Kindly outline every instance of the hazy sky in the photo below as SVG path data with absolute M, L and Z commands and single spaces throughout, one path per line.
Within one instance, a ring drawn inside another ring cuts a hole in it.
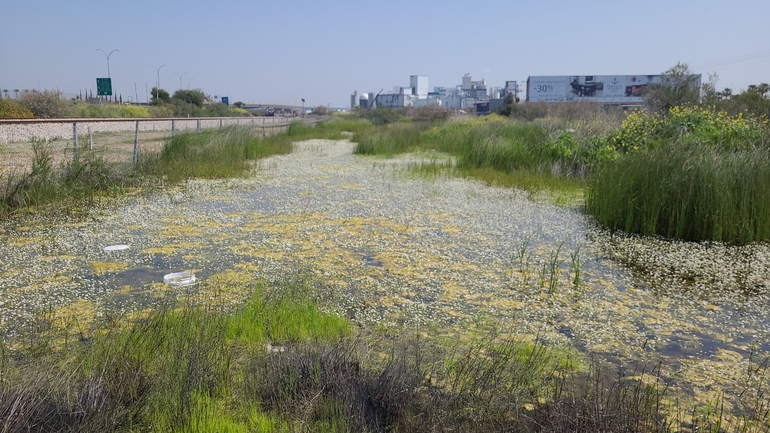
M 351 92 L 389 91 L 395 86 L 409 86 L 409 75 L 428 75 L 430 87 L 460 85 L 462 74 L 471 73 L 475 81 L 485 77 L 489 86 L 503 86 L 506 80 L 524 81 L 530 75 L 571 75 L 658 74 L 680 61 L 688 63 L 697 74 L 719 73 L 718 88 L 744 89 L 750 84 L 770 81 L 770 0 L 526 1 L 316 0 L 274 1 L 68 0 L 3 0 L 0 10 L 0 89 L 58 89 L 69 94 L 90 88 L 96 94 L 95 78 L 107 76 L 106 52 L 118 49 L 110 58 L 110 72 L 115 93 L 145 99 L 145 88 L 154 86 L 160 66 L 160 85 L 171 93 L 181 86 L 202 89 L 206 94 L 229 96 L 230 101 L 300 104 L 303 97 L 308 105 L 348 106 Z

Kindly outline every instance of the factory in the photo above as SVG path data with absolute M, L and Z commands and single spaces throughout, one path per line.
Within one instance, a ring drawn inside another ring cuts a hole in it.
M 454 88 L 440 87 L 434 87 L 433 91 L 429 91 L 429 77 L 420 75 L 411 75 L 408 87 L 395 86 L 390 93 L 381 92 L 376 95 L 372 92 L 359 94 L 356 90 L 351 96 L 350 109 L 360 107 L 366 109 L 380 107 L 399 108 L 435 105 L 450 109 L 466 109 L 502 105 L 502 99 L 509 93 L 516 95 L 518 89 L 516 81 L 507 81 L 505 87 L 501 88 L 494 87 L 488 88 L 485 80 L 473 81 L 470 74 L 465 74 L 462 78 L 461 83 Z

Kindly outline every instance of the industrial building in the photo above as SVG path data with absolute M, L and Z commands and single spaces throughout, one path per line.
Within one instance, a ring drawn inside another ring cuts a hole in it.
M 502 99 L 507 94 L 512 92 L 515 96 L 518 91 L 516 81 L 507 81 L 504 88 L 488 88 L 485 80 L 473 81 L 470 74 L 465 74 L 462 78 L 460 84 L 453 88 L 441 87 L 434 87 L 433 91 L 429 91 L 429 77 L 420 75 L 410 75 L 410 85 L 406 87 L 396 86 L 390 93 L 364 93 L 359 96 L 357 91 L 352 94 L 350 108 L 353 109 L 359 106 L 363 108 L 386 107 L 394 108 L 415 107 L 430 105 L 437 105 L 449 109 L 467 109 L 474 108 L 479 104 L 490 106 L 502 105 Z

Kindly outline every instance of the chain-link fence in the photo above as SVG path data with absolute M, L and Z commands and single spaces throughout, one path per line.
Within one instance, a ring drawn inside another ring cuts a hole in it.
M 24 174 L 31 170 L 35 144 L 40 142 L 48 148 L 55 164 L 71 161 L 77 153 L 86 150 L 98 151 L 106 160 L 114 162 L 133 162 L 139 152 L 159 151 L 165 142 L 179 132 L 199 132 L 206 129 L 236 126 L 252 128 L 263 137 L 286 131 L 292 121 L 313 121 L 309 119 L 271 117 L 227 118 L 135 119 L 48 119 L 0 120 L 0 179 Z

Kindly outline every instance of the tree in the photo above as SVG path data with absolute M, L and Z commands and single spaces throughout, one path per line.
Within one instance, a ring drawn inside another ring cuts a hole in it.
M 749 85 L 746 92 L 750 92 L 755 93 L 761 96 L 763 96 L 768 93 L 769 90 L 770 92 L 770 84 L 764 83 L 762 83 L 758 85 Z
M 168 92 L 162 89 L 158 89 L 157 87 L 153 87 L 151 91 L 152 99 L 150 102 L 150 105 L 162 105 L 171 102 L 170 96 Z
M 678 63 L 674 66 L 661 74 L 661 82 L 647 85 L 643 95 L 643 99 L 648 108 L 654 112 L 666 114 L 670 108 L 675 106 L 688 105 L 696 105 L 700 100 L 700 89 L 698 85 L 698 80 L 699 76 L 692 73 L 686 63 Z
M 327 107 L 322 105 L 320 105 L 313 109 L 313 113 L 317 115 L 326 115 L 328 111 Z
M 191 104 L 195 105 L 202 108 L 205 100 L 205 94 L 200 90 L 181 90 L 181 89 L 174 92 L 173 99 L 182 101 Z

